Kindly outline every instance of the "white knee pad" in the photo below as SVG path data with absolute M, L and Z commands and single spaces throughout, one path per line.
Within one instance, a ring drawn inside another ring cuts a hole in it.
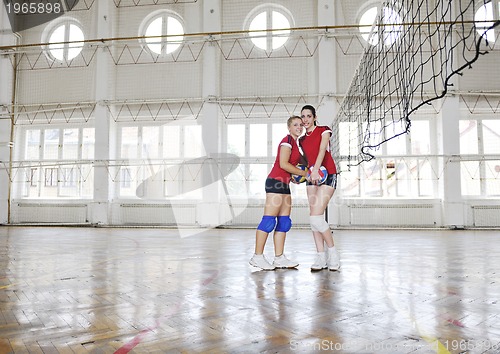
M 310 218 L 311 230 L 316 231 L 323 232 L 329 229 L 329 225 L 326 221 L 323 215 L 311 215 Z

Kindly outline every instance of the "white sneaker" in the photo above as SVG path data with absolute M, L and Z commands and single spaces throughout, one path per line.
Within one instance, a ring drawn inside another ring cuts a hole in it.
M 327 248 L 327 252 L 326 250 L 327 256 L 327 264 L 330 271 L 336 271 L 340 269 L 340 259 L 339 255 L 335 246 L 331 247 L 333 248 Z
M 295 268 L 299 265 L 297 262 L 287 259 L 285 255 L 283 253 L 281 256 L 277 257 L 274 258 L 273 266 L 275 266 L 275 268 L 286 268 L 288 269 Z
M 261 268 L 263 270 L 274 270 L 276 267 L 268 262 L 268 261 L 262 253 L 262 255 L 258 255 L 254 254 L 254 256 L 250 259 L 249 264 L 255 267 Z
M 311 271 L 318 271 L 324 269 L 325 269 L 329 266 L 327 266 L 326 256 L 325 252 L 318 252 L 317 255 L 316 259 L 314 263 L 311 267 Z

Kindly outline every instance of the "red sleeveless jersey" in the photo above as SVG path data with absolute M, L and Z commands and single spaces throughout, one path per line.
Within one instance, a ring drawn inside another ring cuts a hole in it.
M 291 177 L 290 173 L 284 170 L 280 166 L 280 155 L 282 146 L 286 146 L 291 148 L 291 152 L 289 160 L 289 163 L 295 166 L 300 162 L 301 156 L 299 148 L 296 141 L 289 135 L 288 135 L 282 139 L 278 147 L 277 155 L 272 169 L 269 174 L 267 178 L 272 178 L 281 181 L 285 183 L 290 183 Z
M 308 132 L 299 138 L 299 143 L 308 162 L 309 166 L 314 165 L 318 155 L 323 134 L 328 134 L 330 138 L 332 133 L 331 129 L 327 126 L 316 126 L 314 130 L 308 135 Z M 330 152 L 330 142 L 327 146 L 326 152 L 321 165 L 325 167 L 329 174 L 336 174 L 337 172 L 336 166 Z

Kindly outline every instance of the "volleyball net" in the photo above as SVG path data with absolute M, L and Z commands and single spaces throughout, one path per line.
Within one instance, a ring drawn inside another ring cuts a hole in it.
M 452 89 L 454 76 L 464 74 L 483 55 L 487 53 L 490 46 L 495 40 L 494 28 L 500 24 L 497 8 L 490 1 L 448 1 L 440 0 L 398 1 L 392 0 L 383 3 L 372 27 L 365 30 L 367 44 L 349 88 L 341 104 L 333 123 L 333 128 L 339 132 L 339 142 L 332 148 L 332 155 L 347 166 L 353 166 L 373 159 L 378 149 L 386 142 L 409 132 L 411 124 L 411 115 L 417 110 L 433 101 L 444 97 Z

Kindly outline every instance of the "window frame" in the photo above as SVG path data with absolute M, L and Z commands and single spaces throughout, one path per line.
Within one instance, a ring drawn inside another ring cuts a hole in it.
M 488 44 L 492 49 L 495 45 L 495 39 L 496 35 L 495 31 L 500 29 L 497 28 L 486 30 L 489 27 L 500 17 L 500 1 L 491 1 L 485 4 L 484 4 L 478 8 L 474 14 L 474 22 L 478 36 L 483 37 L 487 42 L 488 40 Z M 478 24 L 475 22 L 479 21 L 477 18 L 479 11 L 489 5 L 491 5 L 492 19 L 484 19 L 484 21 L 488 21 L 488 24 Z
M 176 12 L 166 9 L 162 9 L 153 12 L 146 16 L 139 27 L 138 37 L 140 37 L 139 41 L 143 49 L 147 51 L 152 55 L 156 57 L 165 57 L 173 54 L 181 48 L 185 40 L 186 30 L 186 24 L 182 17 Z M 162 24 L 162 32 L 159 36 L 163 36 L 158 38 L 159 42 L 157 43 L 148 43 L 146 33 L 150 25 L 159 18 L 165 19 L 169 17 L 173 18 L 179 22 L 183 30 L 183 35 L 171 35 L 175 37 L 181 37 L 180 41 L 174 41 L 174 43 L 170 43 L 169 36 L 168 32 L 164 33 L 165 28 L 165 24 Z M 149 46 L 152 44 L 157 45 L 161 45 L 161 54 L 155 51 Z M 167 51 L 168 45 L 178 45 L 173 51 Z
M 264 186 L 264 182 L 271 170 L 275 161 L 278 148 L 278 144 L 288 133 L 288 129 L 286 123 L 283 119 L 268 119 L 260 121 L 250 121 L 244 118 L 233 118 L 227 120 L 223 127 L 224 138 L 222 142 L 222 149 L 227 153 L 235 153 L 230 151 L 229 136 L 228 132 L 231 125 L 244 125 L 244 155 L 240 157 L 240 167 L 226 177 L 226 183 L 228 187 L 228 194 L 232 199 L 241 200 L 251 199 L 255 201 L 264 201 L 266 197 Z M 252 125 L 262 125 L 266 125 L 266 155 L 256 156 L 252 155 L 251 140 L 252 142 Z M 294 200 L 302 202 L 307 202 L 306 190 L 304 184 L 298 185 L 291 183 L 290 188 L 292 192 Z M 241 192 L 232 193 L 234 189 L 231 182 L 232 178 L 231 174 L 236 174 L 235 184 L 239 184 L 242 188 Z M 274 129 L 279 130 L 279 133 L 274 134 Z M 259 166 L 257 170 L 252 167 Z M 244 180 L 243 184 L 240 180 Z
M 26 176 L 24 179 L 18 177 L 19 187 L 13 191 L 20 199 L 83 199 L 87 200 L 93 198 L 93 167 L 92 162 L 95 158 L 95 127 L 91 126 L 71 124 L 53 124 L 49 125 L 32 125 L 19 127 L 20 141 L 23 141 L 23 146 L 19 153 L 23 162 L 20 166 L 25 172 L 19 175 Z M 64 131 L 67 129 L 78 129 L 77 154 L 77 158 L 63 158 L 64 140 Z M 46 130 L 58 130 L 57 156 L 49 158 L 44 156 L 46 143 Z M 28 146 L 27 135 L 28 131 L 39 131 L 39 148 L 37 157 L 27 159 Z M 83 158 L 84 129 L 94 129 L 94 156 Z M 87 176 L 91 179 L 91 186 L 85 186 L 86 181 L 82 173 L 74 172 L 81 170 L 87 161 L 91 170 Z M 65 189 L 76 188 L 75 195 L 68 195 Z M 91 194 L 84 195 L 85 189 L 92 188 Z M 63 176 L 69 176 L 71 180 L 65 180 Z M 48 187 L 52 192 L 48 191 Z
M 428 183 L 431 183 L 431 194 L 426 194 L 420 183 L 428 182 L 420 179 L 423 169 L 430 167 L 433 171 L 438 171 L 438 159 L 435 154 L 437 149 L 433 130 L 432 119 L 421 116 L 414 116 L 414 122 L 427 122 L 430 134 L 429 141 L 429 152 L 418 154 L 412 153 L 412 130 L 407 134 L 400 135 L 398 139 L 403 139 L 405 143 L 404 151 L 397 153 L 389 153 L 389 149 L 393 140 L 382 144 L 378 149 L 370 152 L 376 155 L 376 159 L 364 162 L 357 166 L 348 167 L 346 161 L 336 161 L 340 166 L 341 173 L 340 178 L 341 182 L 338 187 L 348 198 L 375 199 L 389 198 L 394 199 L 432 199 L 437 197 L 438 189 L 438 181 L 433 179 Z M 363 136 L 363 126 L 355 124 L 356 136 Z M 343 183 L 349 183 L 349 191 L 343 189 Z M 405 167 L 400 170 L 397 166 Z M 338 131 L 339 136 L 344 133 Z M 401 177 L 397 174 L 406 174 Z M 412 176 L 418 176 L 415 180 Z M 411 166 L 415 169 L 410 171 Z
M 116 197 L 120 199 L 137 199 L 141 197 L 131 194 L 130 191 L 124 191 L 125 188 L 136 190 L 142 182 L 150 177 L 146 174 L 151 172 L 151 168 L 147 167 L 148 163 L 152 166 L 161 162 L 162 168 L 155 172 L 156 174 L 161 173 L 166 169 L 182 160 L 189 160 L 198 158 L 204 156 L 190 156 L 186 155 L 190 139 L 187 134 L 189 127 L 197 127 L 200 131 L 200 140 L 202 137 L 202 128 L 196 120 L 182 122 L 178 121 L 165 124 L 123 123 L 118 126 L 116 143 L 117 158 L 120 162 L 120 171 L 117 172 L 117 178 L 115 182 Z M 136 157 L 132 158 L 122 156 L 123 128 L 137 128 L 137 136 Z M 144 129 L 150 127 L 158 127 L 158 142 L 157 157 L 153 158 L 144 155 L 144 144 L 143 133 Z M 179 127 L 178 134 L 179 134 L 178 145 L 179 156 L 175 157 L 165 155 L 164 145 L 167 138 L 164 133 L 168 126 L 172 126 Z M 160 198 L 165 200 L 178 197 L 177 194 L 168 194 L 166 177 L 162 175 L 163 184 Z M 200 200 L 202 197 L 201 191 L 196 190 L 182 194 L 184 199 Z M 173 190 L 183 190 L 184 184 L 184 179 L 182 175 L 174 176 L 179 177 L 177 185 L 173 186 Z M 123 181 L 121 179 L 126 169 L 131 178 Z M 126 164 L 127 160 L 131 163 Z
M 70 17 L 62 17 L 50 22 L 44 29 L 42 33 L 41 39 L 43 51 L 48 59 L 53 62 L 57 62 L 61 64 L 65 63 L 69 63 L 78 58 L 81 54 L 85 45 L 85 32 L 81 23 L 76 18 Z M 55 50 L 61 50 L 61 48 L 57 49 L 50 49 L 50 39 L 55 31 L 62 26 L 65 26 L 64 35 L 64 42 L 70 42 L 70 33 L 71 25 L 77 26 L 83 36 L 82 41 L 75 41 L 75 43 L 68 43 L 62 44 L 63 55 L 62 59 L 57 58 L 52 51 Z M 74 49 L 79 48 L 78 54 L 68 59 L 68 51 L 73 48 Z M 70 46 L 81 43 L 81 47 L 80 45 L 73 47 Z
M 392 26 L 400 28 L 395 30 L 398 32 L 394 37 L 394 38 L 389 41 L 385 38 L 381 38 L 379 31 L 379 27 L 376 23 L 377 18 L 379 15 L 381 10 L 382 4 L 378 2 L 370 2 L 363 7 L 359 13 L 357 17 L 358 29 L 360 35 L 364 41 L 368 44 L 372 46 L 381 46 L 381 44 L 386 47 L 390 47 L 399 40 L 402 29 L 401 30 L 401 25 L 397 26 L 397 21 L 396 24 L 392 23 Z M 369 24 L 367 23 L 364 24 L 360 23 L 361 20 L 366 13 L 375 8 L 376 10 L 376 14 L 372 24 L 368 31 L 363 31 L 362 28 L 368 28 Z M 385 6 L 384 5 L 384 9 L 391 11 L 391 15 L 397 15 L 400 23 L 402 19 L 400 13 L 396 9 Z M 376 34 L 376 42 L 370 35 L 372 32 Z M 391 23 L 387 23 L 387 27 L 391 25 Z
M 275 30 L 272 26 L 272 14 L 274 11 L 279 13 L 285 17 L 289 24 L 289 28 L 293 28 L 295 25 L 295 21 L 293 15 L 286 7 L 272 3 L 267 3 L 258 6 L 251 10 L 244 21 L 244 30 L 249 31 L 247 34 L 249 43 L 259 50 L 269 53 L 275 51 L 282 50 L 290 39 L 291 31 L 290 29 L 283 44 L 273 49 L 273 39 L 279 37 L 278 35 L 274 34 Z M 266 14 L 266 30 L 262 30 L 263 36 L 252 36 L 250 30 L 251 25 L 257 16 L 258 16 L 265 12 Z M 254 37 L 264 37 L 266 40 L 266 48 L 263 48 L 254 42 Z M 271 28 L 268 27 L 270 18 L 271 20 Z
M 492 194 L 490 190 L 490 185 L 487 176 L 487 164 L 493 161 L 498 161 L 500 166 L 500 154 L 493 152 L 485 152 L 485 145 L 487 142 L 485 139 L 485 129 L 489 128 L 484 126 L 484 121 L 494 121 L 498 120 L 494 116 L 486 115 L 475 115 L 472 116 L 460 118 L 460 122 L 467 122 L 474 121 L 477 135 L 477 153 L 461 154 L 462 160 L 460 164 L 461 192 L 462 198 L 467 199 L 497 198 L 500 196 L 500 192 L 496 194 Z M 466 167 L 477 161 L 477 165 L 471 169 L 477 173 L 479 179 L 478 184 L 479 194 L 464 194 L 464 176 L 471 171 Z M 460 143 L 460 148 L 462 148 L 461 144 L 462 140 Z

